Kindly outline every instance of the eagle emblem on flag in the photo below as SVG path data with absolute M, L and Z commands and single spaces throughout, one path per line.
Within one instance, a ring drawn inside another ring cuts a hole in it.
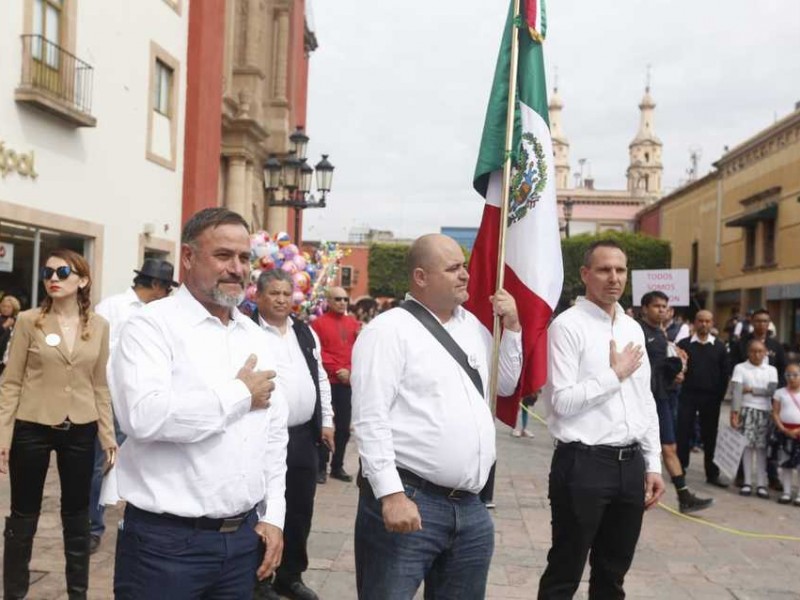
M 547 164 L 544 151 L 541 142 L 531 133 L 527 132 L 522 135 L 516 160 L 512 166 L 512 175 L 509 198 L 508 227 L 524 218 L 540 199 L 541 195 L 547 183 Z

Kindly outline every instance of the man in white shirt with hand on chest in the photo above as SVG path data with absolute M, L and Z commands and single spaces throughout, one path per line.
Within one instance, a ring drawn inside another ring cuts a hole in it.
M 266 333 L 237 310 L 249 278 L 250 244 L 248 224 L 240 215 L 222 207 L 200 210 L 185 223 L 182 234 L 181 259 L 184 283 L 172 297 L 147 305 L 127 322 L 111 360 L 112 400 L 121 428 L 128 437 L 122 447 L 116 469 L 118 494 L 127 504 L 118 537 L 113 588 L 116 600 L 224 598 L 251 598 L 255 581 L 271 575 L 280 562 L 283 543 L 288 405 L 273 381 L 277 362 Z
M 356 581 L 360 600 L 409 600 L 425 580 L 426 596 L 466 600 L 483 598 L 494 544 L 494 529 L 491 517 L 478 495 L 486 482 L 495 457 L 495 426 L 487 400 L 492 338 L 476 317 L 460 306 L 468 297 L 468 276 L 461 247 L 450 237 L 432 233 L 413 242 L 408 257 L 410 293 L 405 302 L 411 304 L 387 311 L 369 323 L 356 340 L 353 357 L 353 422 L 363 470 L 355 534 Z M 505 327 L 500 350 L 498 394 L 509 395 L 516 389 L 522 362 L 521 330 L 513 297 L 501 289 L 491 300 Z M 455 340 L 448 351 L 427 327 Z
M 654 505 L 665 491 L 661 475 L 659 423 L 651 385 L 650 367 L 644 348 L 645 340 L 641 326 L 618 305 L 627 281 L 627 256 L 614 240 L 601 240 L 591 243 L 584 256 L 581 274 L 587 296 L 578 298 L 575 305 L 558 316 L 548 330 L 548 380 L 542 395 L 549 414 L 548 427 L 556 442 L 549 479 L 549 493 L 552 517 L 552 547 L 548 554 L 548 564 L 539 584 L 538 600 L 572 598 L 578 588 L 589 551 L 591 555 L 590 598 L 624 599 L 623 582 L 633 558 L 645 509 Z

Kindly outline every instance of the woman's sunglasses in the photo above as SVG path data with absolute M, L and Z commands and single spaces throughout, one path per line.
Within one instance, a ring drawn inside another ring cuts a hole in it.
M 72 268 L 68 265 L 64 265 L 54 269 L 55 268 L 44 266 L 41 270 L 41 276 L 43 281 L 48 281 L 52 279 L 53 274 L 57 275 L 58 280 L 63 281 L 67 279 L 73 272 Z

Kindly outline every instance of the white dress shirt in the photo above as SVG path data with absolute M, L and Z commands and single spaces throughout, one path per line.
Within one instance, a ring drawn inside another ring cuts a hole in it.
M 228 517 L 258 506 L 259 519 L 282 528 L 285 514 L 285 484 L 288 407 L 282 393 L 283 380 L 279 375 L 269 408 L 251 411 L 251 395 L 245 384 L 235 376 L 251 354 L 257 355 L 257 370 L 276 369 L 277 361 L 265 332 L 234 308 L 227 326 L 209 313 L 183 285 L 172 297 L 151 303 L 127 321 L 112 360 L 112 397 L 116 414 L 127 440 L 120 448 L 116 472 L 119 497 L 141 509 L 158 513 L 164 512 L 189 517 Z
M 396 468 L 402 467 L 435 484 L 477 493 L 484 487 L 495 458 L 495 434 L 494 421 L 486 398 L 480 394 L 464 370 L 422 324 L 406 310 L 397 307 L 380 315 L 359 333 L 353 352 L 352 393 L 354 430 L 360 453 L 364 476 L 368 479 L 377 498 L 404 490 Z M 471 313 L 459 307 L 443 326 L 468 356 L 469 362 L 481 375 L 486 397 L 492 347 L 492 336 Z M 511 395 L 516 388 L 522 365 L 521 333 L 506 331 L 501 341 L 498 386 L 500 395 Z
M 134 314 L 146 305 L 138 296 L 133 288 L 128 288 L 125 292 L 108 297 L 96 305 L 95 312 L 103 317 L 108 321 L 110 326 L 109 339 L 109 348 L 110 354 L 112 354 L 118 342 L 122 327 L 130 318 Z
M 748 360 L 735 366 L 731 379 L 731 383 L 738 383 L 759 393 L 755 394 L 751 392 L 743 393 L 741 406 L 766 411 L 771 411 L 771 398 L 766 394 L 771 383 L 777 388 L 778 380 L 778 371 L 765 360 L 759 366 L 754 365 Z M 738 406 L 734 405 L 734 410 L 738 410 Z
M 675 338 L 672 342 L 676 344 L 686 338 L 690 337 L 691 333 L 690 327 L 687 323 L 683 323 L 679 329 L 678 333 L 677 333 Z
M 281 375 L 282 391 L 288 405 L 288 426 L 292 427 L 306 423 L 312 419 L 316 400 L 316 389 L 305 359 L 294 331 L 292 319 L 287 317 L 286 332 L 282 334 L 279 328 L 271 325 L 259 316 L 259 324 L 269 335 L 274 345 L 277 362 L 277 370 Z M 309 328 L 316 344 L 314 355 L 317 361 L 321 402 L 322 426 L 328 428 L 333 427 L 333 411 L 331 405 L 331 392 L 330 383 L 321 361 L 320 342 L 315 332 Z
M 800 391 L 796 392 L 790 391 L 788 387 L 777 389 L 772 399 L 779 404 L 780 410 L 779 415 L 780 421 L 784 424 L 800 425 Z
M 714 344 L 716 340 L 715 336 L 711 334 L 708 334 L 704 342 L 695 332 L 690 339 L 690 343 L 698 343 L 702 345 L 710 344 Z
M 631 376 L 620 382 L 610 365 L 610 341 L 615 340 L 618 353 L 630 342 L 645 348 L 644 333 L 639 323 L 625 314 L 621 306 L 616 305 L 614 319 L 600 307 L 583 297 L 578 297 L 575 305 L 558 316 L 548 329 L 548 382 L 543 391 L 543 400 L 548 412 L 548 426 L 553 437 L 563 442 L 579 442 L 589 445 L 604 445 L 621 446 L 639 442 L 642 446 L 648 472 L 661 473 L 658 416 L 650 385 L 651 373 L 648 357 L 644 354 L 642 364 Z

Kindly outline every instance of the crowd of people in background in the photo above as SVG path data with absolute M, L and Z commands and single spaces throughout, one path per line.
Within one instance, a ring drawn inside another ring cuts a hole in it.
M 249 275 L 248 223 L 227 209 L 206 209 L 186 222 L 181 250 L 183 284 L 174 281 L 171 262 L 147 258 L 127 290 L 91 307 L 91 272 L 85 258 L 67 249 L 50 252 L 40 272 L 46 295 L 41 306 L 25 311 L 13 295 L 0 298 L 0 472 L 10 474 L 11 510 L 5 524 L 4 597 L 25 598 L 30 582 L 29 568 L 51 453 L 55 451 L 61 485 L 61 516 L 69 598 L 86 598 L 90 556 L 102 543 L 105 504 L 127 501 L 117 538 L 115 585 L 116 598 L 221 596 L 315 600 L 318 595 L 303 582 L 316 487 L 333 478 L 348 483 L 355 478 L 343 468 L 352 426 L 360 451 L 359 505 L 355 528 L 356 585 L 362 598 L 411 597 L 424 579 L 431 590 L 461 588 L 461 597 L 482 597 L 493 547 L 492 494 L 495 466 L 494 429 L 486 401 L 490 339 L 463 307 L 468 279 L 460 247 L 444 235 L 423 236 L 409 249 L 409 294 L 405 301 L 351 298 L 341 286 L 327 289 L 327 313 L 308 324 L 292 315 L 293 280 L 282 270 L 264 271 L 258 279 L 255 313 L 240 314 L 243 286 Z M 800 506 L 800 489 L 793 495 L 794 473 L 800 471 L 800 368 L 797 355 L 780 342 L 766 308 L 729 319 L 720 330 L 711 311 L 697 308 L 686 321 L 658 290 L 642 296 L 638 313 L 619 306 L 627 275 L 627 256 L 614 242 L 592 244 L 580 272 L 588 293 L 551 322 L 548 384 L 522 401 L 513 437 L 530 439 L 529 412 L 542 394 L 556 444 L 550 481 L 554 539 L 538 597 L 554 598 L 577 587 L 589 551 L 602 547 L 602 560 L 593 560 L 592 589 L 616 598 L 633 556 L 643 513 L 665 493 L 659 465 L 663 460 L 684 514 L 711 508 L 715 500 L 690 490 L 685 477 L 692 455 L 700 448 L 707 485 L 725 489 L 732 484 L 713 461 L 724 401 L 731 401 L 729 423 L 746 441 L 736 485 L 740 495 L 769 499 L 772 487 L 780 504 Z M 500 392 L 513 393 L 521 370 L 521 332 L 515 301 L 503 289 L 490 299 L 506 327 L 500 354 Z M 442 558 L 455 525 L 440 515 L 455 507 L 472 542 Z M 393 569 L 399 555 L 410 566 L 405 573 Z M 181 555 L 191 536 L 193 551 Z
M 677 398 L 675 405 L 669 407 L 676 419 L 677 456 L 683 469 L 687 467 L 693 453 L 703 452 L 706 479 L 709 484 L 724 488 L 733 483 L 738 487 L 740 495 L 770 499 L 770 490 L 779 492 L 778 503 L 800 505 L 800 490 L 793 496 L 793 473 L 800 465 L 800 353 L 779 339 L 769 311 L 761 307 L 741 315 L 738 310 L 718 329 L 711 311 L 695 308 L 693 320 L 685 320 L 669 307 L 659 325 L 670 345 L 670 355 L 680 362 L 680 371 L 672 379 L 671 386 Z M 731 402 L 729 425 L 746 436 L 746 443 L 739 471 L 733 481 L 726 481 L 713 459 L 720 422 L 720 411 L 724 401 Z M 646 295 L 641 302 L 642 307 L 638 317 L 647 331 L 648 304 L 652 299 Z

